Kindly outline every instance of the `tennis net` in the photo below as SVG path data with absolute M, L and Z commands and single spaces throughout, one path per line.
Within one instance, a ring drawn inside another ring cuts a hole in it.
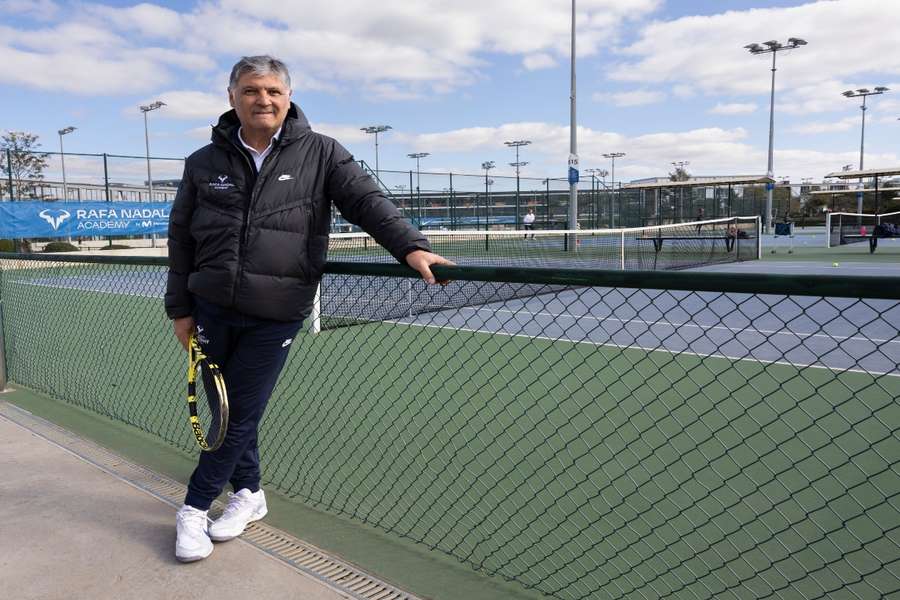
M 572 268 L 633 271 L 675 270 L 714 264 L 758 259 L 760 251 L 759 217 L 733 217 L 661 226 L 617 229 L 521 231 L 431 231 L 427 235 L 435 252 L 462 266 L 520 267 L 565 269 Z M 313 331 L 388 319 L 400 318 L 455 307 L 471 306 L 556 292 L 568 288 L 560 285 L 463 285 L 460 293 L 442 297 L 442 303 L 435 303 L 430 295 L 422 293 L 425 283 L 412 279 L 351 277 L 338 274 L 326 274 L 322 282 L 311 324 Z M 332 234 L 329 246 L 329 260 L 353 262 L 394 263 L 393 257 L 367 234 Z
M 880 232 L 880 226 L 891 225 L 894 229 L 900 227 L 900 211 L 888 213 L 878 214 L 848 213 L 829 213 L 826 217 L 826 247 L 831 247 L 868 241 L 872 236 L 885 237 L 892 237 Z

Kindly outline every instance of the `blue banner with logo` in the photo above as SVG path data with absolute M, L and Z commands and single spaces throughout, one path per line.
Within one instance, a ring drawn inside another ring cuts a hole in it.
M 21 238 L 85 237 L 98 236 L 123 236 L 167 233 L 171 203 L 123 202 L 16 202 L 0 202 L 0 239 Z

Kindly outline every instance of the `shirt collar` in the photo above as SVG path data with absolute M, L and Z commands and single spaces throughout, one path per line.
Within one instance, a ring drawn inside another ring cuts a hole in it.
M 242 133 L 242 127 L 239 127 L 238 132 L 238 138 L 240 142 L 246 149 L 252 153 L 257 155 L 266 153 L 270 151 L 274 144 L 277 140 L 281 133 L 283 126 L 275 132 L 266 149 L 261 152 L 250 146 L 243 140 Z

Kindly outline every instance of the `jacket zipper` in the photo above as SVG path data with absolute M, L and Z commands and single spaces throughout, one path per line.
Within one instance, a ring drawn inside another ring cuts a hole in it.
M 248 242 L 249 234 L 249 229 L 250 213 L 261 188 L 265 180 L 263 176 L 263 169 L 269 163 L 271 158 L 279 153 L 280 148 L 273 148 L 272 151 L 264 160 L 257 175 L 251 194 L 250 200 L 244 213 L 244 218 L 238 246 L 238 270 L 233 291 L 231 305 L 234 306 L 239 284 L 241 280 L 243 272 L 243 247 Z M 253 174 L 253 166 L 245 153 L 232 141 L 230 142 L 238 151 Z

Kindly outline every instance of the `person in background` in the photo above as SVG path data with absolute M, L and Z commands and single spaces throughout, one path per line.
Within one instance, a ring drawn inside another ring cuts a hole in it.
M 523 218 L 523 225 L 525 230 L 533 232 L 535 220 L 536 216 L 533 209 L 529 208 L 527 214 Z M 525 239 L 529 238 L 527 232 L 525 235 Z M 532 239 L 535 237 L 533 233 L 531 235 Z

